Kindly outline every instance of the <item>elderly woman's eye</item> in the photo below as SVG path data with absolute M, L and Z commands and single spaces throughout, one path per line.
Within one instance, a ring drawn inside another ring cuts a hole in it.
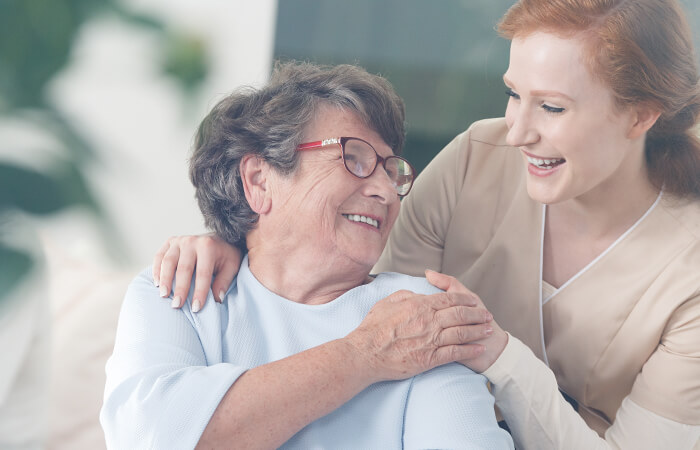
M 348 169 L 352 172 L 356 174 L 362 174 L 362 165 L 360 160 L 354 155 L 346 154 L 345 157 L 345 164 Z

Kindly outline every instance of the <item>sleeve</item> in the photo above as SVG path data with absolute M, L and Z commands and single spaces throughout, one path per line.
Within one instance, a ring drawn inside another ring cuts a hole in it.
M 444 448 L 477 449 L 513 449 L 513 442 L 509 434 L 498 426 L 494 410 L 494 397 L 489 393 L 486 383 L 486 378 L 456 363 L 438 367 L 415 377 L 408 395 L 405 417 L 403 445 L 407 449 Z
M 662 417 L 637 405 L 627 397 L 618 412 L 614 423 L 607 431 L 604 439 L 591 429 L 560 394 L 555 377 L 549 368 L 535 356 L 529 348 L 515 337 L 509 335 L 509 341 L 503 353 L 493 365 L 483 373 L 492 384 L 492 391 L 496 399 L 496 403 L 510 428 L 517 447 L 521 449 L 556 449 L 565 448 L 573 450 L 608 449 L 657 449 L 661 448 L 692 449 L 700 436 L 700 427 L 682 424 Z
M 630 398 L 643 407 L 675 421 L 700 426 L 700 295 L 696 295 L 685 302 L 674 311 L 667 323 L 656 351 L 649 357 L 635 381 L 631 391 Z
M 241 367 L 223 363 L 207 366 L 207 359 L 199 334 L 188 317 L 189 311 L 185 308 L 177 310 L 170 308 L 169 302 L 160 298 L 149 273 L 145 271 L 130 285 L 123 304 L 118 326 L 114 351 L 106 366 L 107 380 L 100 418 L 108 448 L 194 448 L 219 403 L 232 384 L 245 370 Z M 216 327 L 216 320 L 200 324 L 204 328 Z
M 397 272 L 415 276 L 423 276 L 426 268 L 441 271 L 442 257 L 445 239 L 454 208 L 457 203 L 466 175 L 469 153 L 470 129 L 458 136 L 439 153 L 418 176 L 410 193 L 401 203 L 401 211 L 393 228 L 383 254 L 373 269 L 372 273 L 389 272 Z

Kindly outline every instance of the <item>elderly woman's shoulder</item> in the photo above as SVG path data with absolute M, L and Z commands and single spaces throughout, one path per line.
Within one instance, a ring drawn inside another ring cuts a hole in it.
M 155 284 L 153 278 L 153 271 L 152 266 L 149 266 L 140 271 L 132 280 L 129 285 L 128 290 L 134 290 L 143 291 L 144 293 L 159 294 L 159 288 Z
M 154 314 L 159 315 L 166 311 L 178 311 L 171 308 L 172 296 L 172 292 L 174 289 L 174 281 L 171 290 L 171 295 L 165 298 L 161 297 L 159 287 L 154 284 L 152 267 L 149 266 L 136 275 L 127 288 L 122 306 L 122 315 L 126 310 L 136 314 L 135 308 L 141 314 Z

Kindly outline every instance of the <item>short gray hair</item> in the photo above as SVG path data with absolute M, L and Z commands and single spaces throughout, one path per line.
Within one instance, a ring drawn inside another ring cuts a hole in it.
M 401 153 L 405 137 L 405 115 L 403 102 L 386 79 L 353 65 L 320 66 L 309 63 L 288 62 L 276 63 L 269 83 L 260 89 L 244 88 L 237 90 L 219 102 L 203 120 L 196 134 L 190 165 L 190 178 L 196 190 L 196 197 L 207 226 L 223 239 L 245 251 L 245 236 L 256 224 L 258 216 L 250 207 L 245 197 L 238 165 L 244 155 L 253 154 L 262 158 L 276 170 L 285 175 L 293 173 L 298 165 L 297 147 L 301 142 L 305 129 L 314 119 L 320 105 L 329 105 L 354 112 L 370 129 L 375 130 L 396 155 Z

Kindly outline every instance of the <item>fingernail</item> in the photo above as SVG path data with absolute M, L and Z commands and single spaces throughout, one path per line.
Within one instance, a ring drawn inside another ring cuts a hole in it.
M 494 320 L 492 314 L 488 313 L 486 313 L 484 317 L 484 319 L 486 322 Z
M 222 303 L 225 296 L 225 292 L 222 290 L 220 291 L 219 292 L 219 302 Z
M 158 280 L 154 278 L 153 282 L 154 282 L 155 287 L 159 287 L 159 280 Z
M 166 286 L 160 286 L 160 296 L 162 297 L 166 297 L 168 293 Z
M 201 304 L 199 300 L 194 300 L 192 307 L 192 312 L 195 313 L 199 312 L 201 308 Z
M 484 331 L 484 333 L 486 336 L 490 336 L 493 332 L 493 328 L 489 327 L 487 327 Z
M 174 308 L 178 308 L 180 305 L 181 301 L 181 297 L 179 296 L 175 296 L 172 301 L 171 303 L 171 307 Z

